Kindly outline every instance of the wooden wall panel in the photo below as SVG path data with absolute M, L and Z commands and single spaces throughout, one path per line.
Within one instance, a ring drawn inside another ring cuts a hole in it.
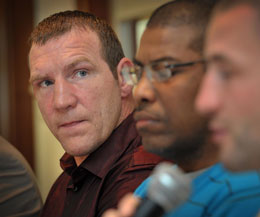
M 109 5 L 109 0 L 77 0 L 77 6 L 78 10 L 80 10 L 90 12 L 101 18 L 105 20 L 109 23 L 110 22 Z
M 32 100 L 29 91 L 29 85 L 28 81 L 29 77 L 28 61 L 27 59 L 29 48 L 27 41 L 30 33 L 33 27 L 33 0 L 1 0 L 4 8 L 0 9 L 4 11 L 3 17 L 4 27 L 4 43 L 6 47 L 5 51 L 6 55 L 5 70 L 0 73 L 5 73 L 6 82 L 8 86 L 5 96 L 8 96 L 8 104 L 9 112 L 7 115 L 8 123 L 3 123 L 8 129 L 6 137 L 9 141 L 19 149 L 31 165 L 34 168 L 33 134 L 32 121 Z

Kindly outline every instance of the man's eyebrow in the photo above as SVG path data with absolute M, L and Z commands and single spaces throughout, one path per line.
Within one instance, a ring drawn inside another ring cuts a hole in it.
M 216 54 L 208 57 L 206 57 L 206 63 L 210 63 L 214 62 L 219 63 L 225 63 L 230 62 L 232 61 L 228 61 L 230 60 L 224 56 L 220 54 Z
M 176 58 L 169 56 L 164 56 L 166 57 L 162 57 L 157 59 L 152 60 L 151 63 L 155 64 L 160 62 L 167 61 L 179 62 L 181 61 Z
M 170 56 L 166 56 L 156 59 L 150 61 L 151 64 L 154 64 L 159 63 L 165 61 L 180 62 L 182 62 L 178 59 Z M 136 64 L 142 66 L 144 65 L 142 62 L 134 58 L 133 60 L 134 64 Z
M 84 62 L 90 62 L 88 58 L 84 57 L 79 57 L 81 58 L 76 59 L 67 65 L 65 66 L 65 70 L 68 71 L 71 69 L 76 68 L 74 67 L 81 63 Z
M 70 63 L 64 67 L 65 72 L 68 71 L 69 71 L 74 68 L 79 64 L 83 62 L 87 62 L 90 63 L 89 59 L 85 57 L 81 57 L 79 58 L 78 58 L 74 60 Z M 40 80 L 50 77 L 49 74 L 46 74 L 42 75 L 41 73 L 37 73 L 39 74 L 33 75 L 29 78 L 29 82 L 32 83 L 38 80 Z M 38 71 L 37 68 L 36 71 Z
M 47 74 L 48 75 L 35 74 L 37 75 L 33 75 L 29 78 L 29 82 L 30 84 L 34 83 L 34 82 L 39 80 L 48 79 L 48 77 L 51 77 Z
M 42 78 L 41 74 L 32 74 L 34 75 L 30 75 L 29 79 L 29 83 L 31 84 L 36 81 L 41 79 Z M 37 69 L 34 71 L 39 71 Z M 30 71 L 33 71 L 31 69 L 30 69 Z M 31 72 L 29 72 L 31 73 L 33 72 Z

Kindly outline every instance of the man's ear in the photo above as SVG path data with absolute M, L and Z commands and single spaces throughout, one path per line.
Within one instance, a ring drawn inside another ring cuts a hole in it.
M 129 59 L 125 57 L 123 58 L 122 58 L 117 66 L 117 70 L 118 80 L 121 90 L 121 97 L 124 98 L 128 97 L 131 93 L 132 95 L 132 90 L 133 86 L 129 85 L 125 82 L 123 77 L 122 75 L 122 71 L 123 67 L 128 66 L 133 66 L 133 62 Z

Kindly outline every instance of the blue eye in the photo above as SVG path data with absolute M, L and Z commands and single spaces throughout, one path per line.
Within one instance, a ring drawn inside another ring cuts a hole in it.
M 87 76 L 88 72 L 85 70 L 79 70 L 81 71 L 77 71 L 76 75 L 79 77 L 83 77 Z
M 49 80 L 45 80 L 41 82 L 40 81 L 40 86 L 43 87 L 47 87 L 53 84 L 53 82 Z

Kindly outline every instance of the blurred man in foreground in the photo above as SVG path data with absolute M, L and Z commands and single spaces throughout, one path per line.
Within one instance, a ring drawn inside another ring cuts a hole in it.
M 0 212 L 0 216 L 3 217 L 17 216 L 26 217 L 39 217 L 41 212 L 42 206 L 42 200 L 37 184 L 35 176 L 31 168 L 26 160 L 20 152 L 0 135 Z
M 206 43 L 205 54 L 208 63 L 207 72 L 197 99 L 197 108 L 203 114 L 211 118 L 210 125 L 213 140 L 220 145 L 221 160 L 224 162 L 225 166 L 232 170 L 237 171 L 260 168 L 260 2 L 257 0 L 226 0 L 219 3 L 215 10 L 209 26 Z
M 144 145 L 146 149 L 172 160 L 193 180 L 192 184 L 193 190 L 188 201 L 176 209 L 169 212 L 167 216 L 197 217 L 202 216 L 223 216 L 234 217 L 255 216 L 260 206 L 260 193 L 259 176 L 256 172 L 234 175 L 229 173 L 218 163 L 218 151 L 214 144 L 208 141 L 207 121 L 195 111 L 194 103 L 196 94 L 205 70 L 202 51 L 205 30 L 214 1 L 200 0 L 196 1 L 186 0 L 177 0 L 164 5 L 157 9 L 151 16 L 141 40 L 140 46 L 135 59 L 135 67 L 124 71 L 126 80 L 137 84 L 134 95 L 139 107 L 135 115 L 138 130 L 143 137 Z M 106 213 L 106 217 L 132 216 L 138 203 L 138 199 L 128 194 L 120 203 L 117 210 L 111 210 Z M 135 191 L 136 195 L 142 198 L 146 197 L 150 179 L 148 179 Z M 167 132 L 168 143 L 157 141 L 159 137 L 158 132 Z M 160 119 L 150 115 L 160 110 Z M 164 120 L 164 129 L 160 120 Z M 151 132 L 158 136 L 152 137 Z

